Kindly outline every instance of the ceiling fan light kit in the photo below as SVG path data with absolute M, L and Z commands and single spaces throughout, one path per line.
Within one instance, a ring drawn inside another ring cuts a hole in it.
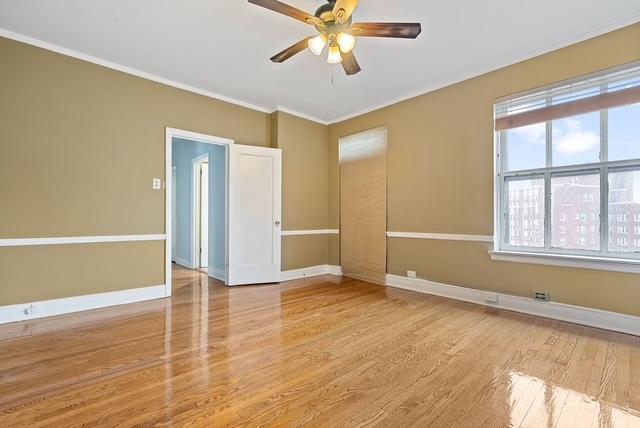
M 347 32 L 341 32 L 337 35 L 336 39 L 341 51 L 344 53 L 348 53 L 354 48 L 355 44 L 355 37 Z
M 308 46 L 310 50 L 314 55 L 319 56 L 322 52 L 327 42 L 326 43 L 326 38 L 322 35 L 318 35 L 308 40 Z
M 336 45 L 331 45 L 329 48 L 328 52 L 327 63 L 332 64 L 337 64 L 342 62 L 342 56 L 340 52 L 340 48 Z
M 357 37 L 382 37 L 415 39 L 421 33 L 421 27 L 419 23 L 352 23 L 352 15 L 360 0 L 331 0 L 319 7 L 313 15 L 276 0 L 247 0 L 251 3 L 288 16 L 314 26 L 320 35 L 303 39 L 272 57 L 271 61 L 281 63 L 307 48 L 316 56 L 320 55 L 327 44 L 328 50 L 327 63 L 332 64 L 341 63 L 347 75 L 353 75 L 362 71 L 353 53 Z

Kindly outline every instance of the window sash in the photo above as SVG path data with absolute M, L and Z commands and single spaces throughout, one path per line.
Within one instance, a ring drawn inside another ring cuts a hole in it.
M 550 157 L 551 135 L 547 131 L 547 167 L 527 170 L 502 172 L 506 169 L 505 161 L 507 156 L 501 158 L 501 153 L 506 153 L 506 131 L 497 132 L 497 183 L 499 195 L 497 199 L 498 224 L 496 242 L 500 250 L 528 253 L 539 253 L 592 256 L 616 259 L 640 259 L 640 253 L 628 252 L 615 252 L 609 251 L 609 173 L 640 170 L 640 158 L 636 159 L 617 161 L 607 161 L 607 138 L 606 111 L 600 114 L 605 126 L 601 126 L 601 157 L 601 161 L 596 163 L 561 166 L 550 166 Z M 597 174 L 600 178 L 600 250 L 563 249 L 551 247 L 551 177 L 584 175 L 586 174 Z M 509 245 L 508 201 L 508 181 L 515 180 L 539 179 L 544 178 L 545 189 L 544 208 L 544 247 Z

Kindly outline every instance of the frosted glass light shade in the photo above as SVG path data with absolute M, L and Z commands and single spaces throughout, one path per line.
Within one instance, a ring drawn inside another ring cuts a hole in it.
M 330 45 L 328 54 L 327 61 L 330 64 L 337 64 L 342 62 L 342 57 L 340 52 L 340 48 L 337 46 L 331 46 Z
M 317 56 L 320 55 L 326 44 L 325 38 L 320 35 L 317 36 L 312 38 L 308 40 L 308 46 L 312 53 Z

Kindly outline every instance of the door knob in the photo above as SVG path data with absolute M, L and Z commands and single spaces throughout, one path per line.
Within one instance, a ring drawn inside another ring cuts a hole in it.
M 275 223 L 276 226 L 279 226 L 280 225 L 280 221 L 276 220 Z

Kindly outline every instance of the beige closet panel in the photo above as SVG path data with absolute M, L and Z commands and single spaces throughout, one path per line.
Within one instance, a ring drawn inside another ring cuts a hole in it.
M 386 272 L 386 255 L 387 181 L 386 172 L 387 152 L 386 129 L 376 129 L 340 139 L 340 148 L 341 226 L 341 267 L 344 275 L 366 280 L 384 285 Z

